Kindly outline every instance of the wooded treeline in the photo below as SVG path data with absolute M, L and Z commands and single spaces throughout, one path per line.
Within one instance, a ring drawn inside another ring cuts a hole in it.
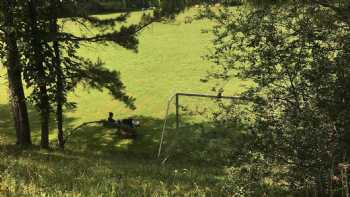
M 92 13 L 115 12 L 131 11 L 142 10 L 151 8 L 153 9 L 162 7 L 164 3 L 172 2 L 174 4 L 186 4 L 187 6 L 196 5 L 209 4 L 207 5 L 213 4 L 217 4 L 219 3 L 228 6 L 234 6 L 242 4 L 244 2 L 241 0 L 178 0 L 174 1 L 152 0 L 89 0 L 91 1 L 82 2 L 80 6 L 85 8 L 87 10 Z
M 248 196 L 259 196 L 258 192 L 267 191 L 265 179 L 270 179 L 281 189 L 285 189 L 297 196 L 349 196 L 349 191 L 348 187 L 350 143 L 350 70 L 349 62 L 350 58 L 350 2 L 346 0 L 296 0 L 278 1 L 248 0 L 246 5 L 235 9 L 229 8 L 224 8 L 214 11 L 209 9 L 201 14 L 206 17 L 212 19 L 216 25 L 212 32 L 215 36 L 213 53 L 208 55 L 208 59 L 217 64 L 218 71 L 210 74 L 211 78 L 227 80 L 238 78 L 249 81 L 254 84 L 242 95 L 249 98 L 248 111 L 235 117 L 246 124 L 246 130 L 239 150 L 232 160 L 233 165 L 243 170 L 237 173 L 241 181 L 236 182 Z
M 127 107 L 134 109 L 134 99 L 126 94 L 119 72 L 105 69 L 101 60 L 94 62 L 78 55 L 77 51 L 81 43 L 88 42 L 95 42 L 102 43 L 107 42 L 116 44 L 130 50 L 137 51 L 138 41 L 137 36 L 140 31 L 152 23 L 160 20 L 165 14 L 160 8 L 151 13 L 143 16 L 140 22 L 135 25 L 123 25 L 115 30 L 115 24 L 121 24 L 126 21 L 129 15 L 128 13 L 122 13 L 117 17 L 103 20 L 90 15 L 90 11 L 78 5 L 86 1 L 38 0 L 5 0 L 0 2 L 0 27 L 1 59 L 7 70 L 11 107 L 16 130 L 17 144 L 24 147 L 32 144 L 31 139 L 31 133 L 27 107 L 28 103 L 35 106 L 40 113 L 41 131 L 41 148 L 49 148 L 50 116 L 55 114 L 56 124 L 58 132 L 57 136 L 59 147 L 64 148 L 63 115 L 64 107 L 74 108 L 76 103 L 71 103 L 67 98 L 67 93 L 73 90 L 80 84 L 100 90 L 107 89 L 113 98 L 125 103 Z M 62 16 L 70 16 L 68 20 L 87 29 L 94 28 L 100 31 L 94 35 L 76 35 L 65 32 L 61 27 L 65 20 L 58 19 Z M 31 89 L 30 95 L 25 95 L 24 88 Z M 167 16 L 172 15 L 171 10 L 167 10 Z

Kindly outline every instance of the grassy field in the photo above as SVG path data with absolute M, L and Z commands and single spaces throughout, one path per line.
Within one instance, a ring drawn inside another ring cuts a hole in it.
M 7 84 L 3 77 L 0 78 L 0 155 L 4 159 L 0 160 L 0 195 L 16 196 L 20 195 L 35 196 L 41 194 L 51 196 L 100 196 L 140 196 L 227 196 L 230 192 L 225 190 L 224 171 L 222 167 L 190 163 L 174 159 L 165 165 L 161 165 L 155 158 L 162 123 L 168 98 L 177 92 L 211 93 L 210 89 L 215 83 L 203 83 L 199 81 L 211 68 L 211 64 L 201 58 L 209 51 L 211 35 L 202 33 L 202 29 L 209 28 L 211 24 L 207 21 L 195 21 L 190 24 L 184 24 L 184 16 L 193 14 L 193 10 L 178 17 L 176 22 L 168 24 L 155 24 L 141 32 L 140 39 L 139 52 L 135 53 L 114 45 L 86 45 L 80 49 L 80 54 L 95 60 L 99 58 L 103 60 L 108 68 L 120 71 L 128 93 L 137 99 L 136 103 L 137 109 L 133 111 L 126 109 L 124 105 L 111 99 L 107 92 L 101 92 L 80 88 L 68 97 L 78 104 L 78 109 L 65 113 L 66 128 L 75 127 L 85 122 L 99 120 L 107 117 L 108 112 L 112 111 L 119 118 L 133 116 L 139 117 L 142 124 L 139 130 L 139 137 L 136 141 L 120 139 L 113 130 L 103 128 L 99 125 L 90 125 L 81 130 L 71 138 L 64 152 L 57 151 L 49 152 L 36 149 L 25 151 L 12 151 L 12 147 L 14 132 L 8 106 Z M 39 134 L 39 121 L 37 112 L 30 106 L 31 125 L 34 135 L 34 141 L 38 144 Z M 224 94 L 235 94 L 242 90 L 243 82 L 232 80 L 224 86 L 232 91 Z M 69 23 L 64 27 L 69 31 L 80 32 L 73 23 Z M 130 23 L 137 21 L 142 13 L 134 13 L 131 18 Z M 4 69 L 0 68 L 1 76 L 5 75 Z M 53 128 L 52 133 L 52 139 L 56 136 Z M 100 17 L 110 17 L 110 15 Z

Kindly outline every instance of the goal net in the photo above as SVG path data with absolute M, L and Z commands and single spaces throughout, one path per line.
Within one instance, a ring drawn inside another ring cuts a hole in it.
M 242 129 L 242 123 L 239 114 L 243 113 L 243 101 L 240 97 L 216 96 L 197 94 L 186 94 L 180 93 L 175 95 L 173 99 L 169 103 L 168 113 L 159 153 L 159 157 L 164 161 L 173 158 L 184 160 L 193 160 L 213 162 L 219 162 L 226 158 L 229 154 L 231 145 L 235 142 L 236 137 Z

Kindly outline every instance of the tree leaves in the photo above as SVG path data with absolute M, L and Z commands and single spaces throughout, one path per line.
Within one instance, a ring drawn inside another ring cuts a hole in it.
M 273 161 L 275 165 L 288 166 L 289 170 L 285 175 L 285 179 L 289 181 L 294 190 L 302 189 L 305 185 L 314 185 L 318 188 L 328 188 L 327 174 L 332 167 L 333 162 L 338 163 L 348 159 L 349 144 L 350 112 L 350 90 L 345 87 L 350 87 L 350 67 L 348 63 L 350 56 L 348 44 L 350 36 L 350 26 L 345 11 L 349 12 L 349 2 L 340 1 L 248 1 L 254 6 L 231 9 L 223 9 L 217 12 L 209 12 L 208 17 L 217 23 L 212 31 L 215 36 L 214 43 L 215 50 L 207 57 L 217 64 L 218 70 L 210 75 L 225 80 L 229 77 L 237 77 L 252 81 L 256 84 L 245 93 L 252 97 L 253 103 L 252 114 L 255 118 L 255 122 L 251 126 L 252 136 L 251 151 L 263 154 L 265 158 Z M 319 180 L 320 175 L 327 177 Z

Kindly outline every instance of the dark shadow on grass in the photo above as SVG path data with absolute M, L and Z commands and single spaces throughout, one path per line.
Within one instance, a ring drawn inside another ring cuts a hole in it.
M 102 155 L 105 154 L 109 156 L 112 155 L 116 156 L 117 155 L 127 157 L 135 157 L 139 159 L 155 159 L 159 143 L 162 128 L 164 120 L 150 117 L 139 116 L 135 118 L 141 122 L 140 127 L 136 129 L 137 135 L 136 139 L 127 139 L 121 136 L 117 128 L 105 128 L 102 124 L 96 123 L 89 124 L 76 131 L 70 138 L 67 145 L 71 150 L 78 150 L 92 154 Z M 175 118 L 171 116 L 168 126 L 173 124 Z
M 157 157 L 164 120 L 162 119 L 142 116 L 134 117 L 141 121 L 141 126 L 136 129 L 137 133 L 136 139 L 126 139 L 119 135 L 118 130 L 113 128 L 107 128 L 102 125 L 97 123 L 89 124 L 76 131 L 71 137 L 67 143 L 68 151 L 79 152 L 87 157 L 121 158 L 125 158 L 129 160 L 155 160 L 162 160 L 166 158 L 173 163 L 176 162 L 182 163 L 187 162 L 192 163 L 196 160 L 198 165 L 208 165 L 208 163 L 203 163 L 199 158 L 194 159 L 196 152 L 200 152 L 208 147 L 211 140 L 219 140 L 229 136 L 233 138 L 241 134 L 242 125 L 229 128 L 226 135 L 224 128 L 216 128 L 212 122 L 208 122 L 194 123 L 183 118 L 179 130 L 175 130 L 175 114 L 170 114 L 165 133 L 164 143 L 161 156 L 159 159 Z M 218 162 L 213 159 L 213 164 Z M 214 149 L 213 154 L 215 154 Z
M 157 156 L 164 120 L 159 118 L 140 116 L 136 117 L 141 123 L 140 127 L 136 129 L 137 135 L 136 139 L 126 139 L 119 135 L 118 130 L 113 128 L 107 128 L 99 123 L 88 124 L 75 131 L 69 138 L 66 144 L 66 150 L 63 152 L 70 158 L 74 158 L 78 157 L 90 159 L 94 159 L 99 158 L 109 160 L 113 160 L 116 158 L 138 161 L 156 161 L 159 163 L 166 158 L 173 164 L 178 163 L 188 163 L 202 165 L 209 165 L 199 160 L 194 162 L 196 155 L 194 154 L 209 146 L 209 141 L 221 137 L 222 132 L 213 130 L 221 130 L 213 127 L 213 122 L 208 122 L 194 123 L 184 117 L 182 117 L 180 130 L 175 130 L 175 122 L 176 118 L 174 114 L 170 114 L 168 120 L 165 135 L 161 158 L 157 159 Z M 8 105 L 0 105 L 0 140 L 5 137 L 5 143 L 1 142 L 2 146 L 9 146 L 1 149 L 13 149 L 9 144 L 14 144 L 15 140 L 15 131 L 13 125 L 12 117 Z M 38 113 L 33 107 L 29 107 L 29 114 L 31 122 L 31 127 L 33 135 L 33 142 L 39 145 L 40 135 L 40 118 Z M 65 128 L 71 128 L 76 120 L 75 118 L 65 117 Z M 56 125 L 52 116 L 51 124 L 52 128 Z M 55 148 L 55 145 L 52 140 L 51 146 Z M 19 150 L 14 149 L 15 155 Z
M 14 144 L 16 136 L 13 119 L 10 108 L 10 106 L 5 104 L 0 104 L 0 141 L 2 137 L 3 138 L 5 142 L 5 144 Z M 34 106 L 28 105 L 28 114 L 30 121 L 30 126 L 32 135 L 32 139 L 34 144 L 38 144 L 40 139 L 40 116 L 38 112 Z M 75 118 L 64 116 L 64 121 L 65 127 L 70 127 L 76 120 Z M 56 128 L 55 114 L 53 113 L 52 112 L 50 119 L 50 127 L 52 133 Z M 1 140 L 0 143 L 1 145 Z

